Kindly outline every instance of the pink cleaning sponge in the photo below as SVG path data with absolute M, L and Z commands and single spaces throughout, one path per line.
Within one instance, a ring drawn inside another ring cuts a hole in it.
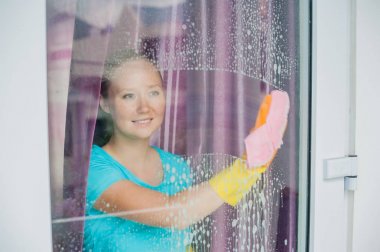
M 247 161 L 250 168 L 254 168 L 269 164 L 282 144 L 282 139 L 287 125 L 289 109 L 289 97 L 286 92 L 276 90 L 271 92 L 271 101 L 269 110 L 265 124 L 256 129 L 246 137 L 245 142 L 247 157 Z

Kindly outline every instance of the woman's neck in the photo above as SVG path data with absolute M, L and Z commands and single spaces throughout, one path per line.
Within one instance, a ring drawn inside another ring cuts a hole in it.
M 110 141 L 105 145 L 104 144 L 103 149 L 111 155 L 115 159 L 126 167 L 133 169 L 135 168 L 140 170 L 142 167 L 146 167 L 146 163 L 152 158 L 152 149 L 149 143 L 149 139 L 127 139 L 115 137 L 111 137 Z
M 150 147 L 149 143 L 149 139 L 146 141 L 141 140 L 131 141 L 121 141 L 115 138 L 111 138 L 111 140 L 102 148 L 116 160 L 142 180 L 149 184 L 156 186 L 162 182 L 163 176 L 163 170 L 161 161 L 159 156 L 157 152 Z
M 142 162 L 146 160 L 150 154 L 151 148 L 149 143 L 149 139 L 123 139 L 112 137 L 110 141 L 102 148 L 118 159 L 121 159 L 121 161 L 133 161 Z

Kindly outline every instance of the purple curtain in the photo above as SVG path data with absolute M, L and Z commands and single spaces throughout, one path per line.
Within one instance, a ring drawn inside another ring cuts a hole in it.
M 157 60 L 163 75 L 167 96 L 166 116 L 162 127 L 151 142 L 168 151 L 193 158 L 210 153 L 239 157 L 244 151 L 243 140 L 254 122 L 261 99 L 272 89 L 286 90 L 292 100 L 288 127 L 284 141 L 284 146 L 279 152 L 269 172 L 265 174 L 257 187 L 248 197 L 256 204 L 257 208 L 245 208 L 243 204 L 236 209 L 225 206 L 215 212 L 208 223 L 212 235 L 207 238 L 208 248 L 198 244 L 200 251 L 290 251 L 297 249 L 298 163 L 298 118 L 299 102 L 297 61 L 298 57 L 298 3 L 293 1 L 258 0 L 244 1 L 151 1 L 147 0 L 133 1 L 81 1 L 47 1 L 49 115 L 50 151 L 54 250 L 59 252 L 62 248 L 81 251 L 83 235 L 83 222 L 87 171 L 97 111 L 101 75 L 106 56 L 121 48 L 134 48 Z M 220 168 L 216 166 L 209 167 L 211 174 Z M 252 221 L 246 216 L 256 216 L 256 222 Z M 248 222 L 233 225 L 238 220 Z M 244 238 L 239 238 L 235 234 L 243 234 Z

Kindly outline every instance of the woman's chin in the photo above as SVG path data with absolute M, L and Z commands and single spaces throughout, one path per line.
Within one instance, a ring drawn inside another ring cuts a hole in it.
M 141 140 L 148 140 L 152 137 L 154 133 L 157 129 L 156 128 L 152 129 L 153 128 L 149 128 L 145 129 L 141 129 L 136 132 L 133 135 L 136 140 L 140 139 Z

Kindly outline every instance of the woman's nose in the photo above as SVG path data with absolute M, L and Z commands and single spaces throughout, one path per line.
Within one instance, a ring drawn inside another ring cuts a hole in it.
M 149 104 L 145 98 L 141 97 L 140 97 L 138 101 L 138 105 L 137 110 L 138 113 L 144 113 L 149 112 L 150 106 L 149 108 Z

